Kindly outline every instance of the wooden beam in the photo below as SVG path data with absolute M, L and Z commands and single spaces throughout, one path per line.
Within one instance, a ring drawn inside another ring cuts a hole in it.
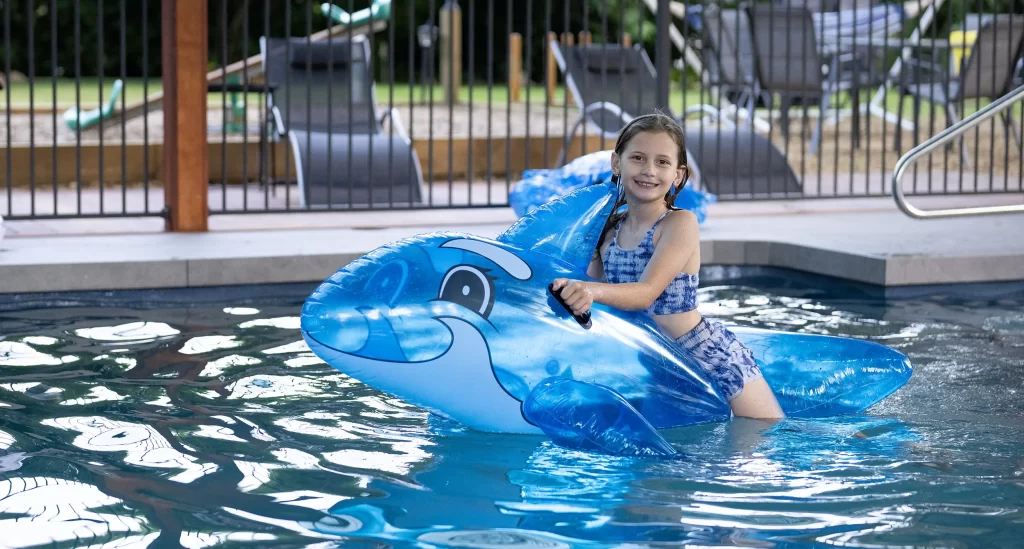
M 30 191 L 34 180 L 37 194 L 52 193 L 50 185 L 56 175 L 60 193 L 75 193 L 80 160 L 82 194 L 96 193 L 99 179 L 103 179 L 109 193 L 113 188 L 120 194 L 122 185 L 129 189 L 142 188 L 145 180 L 153 193 L 166 191 L 162 178 L 166 172 L 164 164 L 164 144 L 140 142 L 125 143 L 105 143 L 102 148 L 97 144 L 59 144 L 56 151 L 57 162 L 52 161 L 54 151 L 52 145 L 36 144 L 34 153 L 35 163 L 31 163 L 32 149 L 28 144 L 11 145 L 12 188 L 20 192 Z M 514 183 L 524 169 L 544 168 L 545 156 L 551 163 L 562 148 L 563 135 L 553 134 L 545 139 L 543 135 L 517 136 L 474 137 L 471 142 L 465 138 L 443 139 L 415 138 L 412 143 L 420 158 L 424 179 L 447 180 L 451 168 L 453 177 L 465 178 L 471 169 L 475 179 L 488 176 L 488 146 L 491 153 L 490 175 L 503 181 L 509 172 Z M 260 164 L 260 144 L 257 136 L 244 141 L 241 137 L 233 136 L 224 144 L 220 138 L 212 138 L 206 143 L 207 176 L 209 185 L 256 183 Z M 270 143 L 267 152 L 273 158 L 266 163 L 275 179 L 295 179 L 295 161 L 284 159 L 292 154 L 287 141 Z M 569 144 L 567 162 L 581 156 L 583 136 L 577 134 Z M 600 136 L 587 135 L 585 149 L 587 153 L 601 150 Z M 0 153 L 0 174 L 7 171 L 6 155 Z M 426 161 L 433 149 L 434 163 L 429 167 Z M 102 176 L 99 171 L 101 153 L 105 160 Z M 447 161 L 449 149 L 453 152 L 453 162 L 450 167 Z M 121 170 L 121 153 L 125 154 L 125 171 Z M 614 144 L 606 138 L 603 147 L 608 148 Z M 470 165 L 468 152 L 471 146 L 474 153 Z M 148 148 L 148 165 L 144 160 Z M 510 155 L 506 165 L 506 149 Z
M 178 232 L 203 232 L 207 230 L 208 211 L 207 104 L 207 87 L 206 68 L 208 59 L 207 0 L 162 0 L 162 34 L 164 139 L 163 170 L 167 230 Z

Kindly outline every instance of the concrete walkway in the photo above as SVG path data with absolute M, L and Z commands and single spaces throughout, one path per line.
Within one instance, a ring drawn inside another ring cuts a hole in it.
M 0 245 L 0 293 L 153 288 L 320 281 L 350 261 L 383 244 L 406 236 L 438 230 L 459 231 L 493 238 L 516 219 L 509 208 L 395 212 L 264 214 L 210 217 L 210 232 L 198 234 L 165 233 L 160 219 L 102 219 L 5 222 L 7 236 Z M 891 198 L 872 198 L 733 203 L 714 204 L 702 229 L 702 258 L 704 265 L 755 265 L 788 268 L 889 287 L 913 285 L 1024 280 L 1024 214 L 941 220 L 912 220 L 897 209 Z M 1000 203 L 1024 203 L 1024 194 L 993 196 L 916 198 L 913 202 L 920 207 L 931 208 Z

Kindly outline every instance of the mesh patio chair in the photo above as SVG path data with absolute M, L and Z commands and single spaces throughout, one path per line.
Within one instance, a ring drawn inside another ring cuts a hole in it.
M 556 166 L 564 165 L 569 145 L 579 127 L 595 128 L 606 138 L 614 140 L 623 126 L 635 117 L 656 110 L 656 73 L 650 58 L 640 46 L 627 47 L 616 44 L 598 44 L 562 46 L 553 40 L 550 45 L 555 53 L 557 63 L 565 78 L 566 86 L 581 112 L 567 133 Z M 714 193 L 730 190 L 741 195 L 764 194 L 768 189 L 781 193 L 802 193 L 802 188 L 786 159 L 768 139 L 747 127 L 738 127 L 718 116 L 718 126 L 687 127 L 684 119 L 695 114 L 717 116 L 717 109 L 706 104 L 688 107 L 682 117 L 668 113 L 683 124 L 687 138 L 688 159 L 693 170 L 697 184 Z
M 948 125 L 956 124 L 964 114 L 960 111 L 963 101 L 969 99 L 995 99 L 1010 92 L 1014 87 L 1015 73 L 1024 51 L 1024 15 L 1001 14 L 991 18 L 981 26 L 969 54 L 962 59 L 961 66 L 945 73 L 929 75 L 928 81 L 903 85 L 904 94 L 916 97 L 915 108 L 919 108 L 920 101 L 928 101 L 944 107 Z M 1012 115 L 1013 109 L 1006 109 L 1001 115 L 1009 133 L 1013 134 L 1018 147 L 1021 147 L 1021 138 Z M 969 160 L 961 137 L 961 159 L 968 166 Z M 907 70 L 907 76 L 913 75 L 913 70 Z M 934 67 L 935 63 L 928 63 L 926 67 Z
M 729 100 L 748 111 L 748 120 L 752 125 L 757 105 L 769 105 L 771 98 L 761 88 L 755 73 L 752 39 L 749 20 L 746 12 L 742 10 L 722 9 L 715 4 L 710 4 L 701 12 L 702 28 L 702 40 L 701 57 L 711 86 L 720 88 Z
M 796 99 L 815 101 L 820 105 L 816 128 L 812 135 L 809 150 L 810 154 L 816 154 L 819 148 L 824 120 L 828 113 L 835 94 L 842 91 L 849 91 L 853 100 L 854 126 L 854 142 L 859 141 L 859 89 L 876 85 L 878 78 L 884 76 L 884 70 L 873 71 L 852 69 L 843 65 L 845 61 L 860 62 L 854 58 L 845 59 L 835 54 L 828 56 L 821 56 L 810 11 L 804 8 L 787 8 L 763 3 L 747 7 L 753 31 L 757 77 L 763 89 L 770 93 L 779 95 L 783 136 L 789 136 L 789 111 Z
M 269 90 L 268 107 L 275 138 L 287 138 L 294 161 L 301 204 L 305 207 L 351 207 L 378 204 L 421 204 L 424 195 L 422 171 L 418 157 L 397 113 L 392 109 L 378 109 L 371 69 L 369 42 L 365 36 L 356 36 L 351 39 L 337 38 L 327 41 L 310 42 L 301 37 L 282 39 L 261 38 L 260 45 Z M 389 119 L 392 128 L 385 130 L 384 122 Z

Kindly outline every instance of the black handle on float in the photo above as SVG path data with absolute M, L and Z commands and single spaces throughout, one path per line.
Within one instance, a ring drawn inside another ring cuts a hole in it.
M 574 314 L 570 307 L 566 305 L 566 304 L 560 295 L 554 291 L 553 284 L 549 284 L 548 288 L 549 292 L 574 318 L 580 325 L 586 329 L 590 329 L 592 325 L 591 320 L 591 315 L 589 311 L 579 315 Z

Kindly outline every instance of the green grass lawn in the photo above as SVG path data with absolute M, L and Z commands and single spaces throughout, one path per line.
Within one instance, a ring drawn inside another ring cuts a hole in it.
M 61 111 L 76 105 L 76 93 L 82 109 L 92 109 L 108 99 L 115 78 L 104 78 L 102 88 L 98 79 L 84 80 L 76 87 L 76 80 L 64 78 L 56 81 L 56 108 Z M 43 110 L 50 110 L 54 102 L 54 87 L 52 79 L 39 79 L 32 88 L 26 83 L 11 84 L 8 89 L 0 90 L 0 110 L 5 110 L 9 95 L 12 108 L 27 109 L 30 104 L 30 97 L 34 98 L 34 107 Z M 424 86 L 399 83 L 392 87 L 379 82 L 375 88 L 378 105 L 385 106 L 393 100 L 395 104 L 428 103 L 432 95 L 434 103 L 443 104 L 444 94 L 441 86 Z M 471 86 L 465 81 L 460 93 L 460 102 L 484 105 L 489 101 L 497 108 L 508 103 L 509 89 L 502 83 L 496 83 L 489 93 L 486 81 Z M 697 89 L 682 90 L 676 89 L 671 92 L 670 103 L 678 111 L 682 105 L 717 104 L 717 98 Z M 124 88 L 124 100 L 129 104 L 161 90 L 160 80 L 151 79 L 147 87 L 143 79 L 127 79 Z M 545 103 L 546 91 L 542 83 L 522 88 L 521 100 L 540 105 Z M 901 99 L 895 92 L 890 91 L 886 98 L 886 109 L 897 114 Z M 903 96 L 903 118 L 913 119 L 913 98 Z M 222 92 L 209 93 L 209 106 L 220 107 L 225 96 Z M 969 115 L 989 102 L 967 101 L 965 115 Z M 553 98 L 556 105 L 564 104 L 565 87 L 557 86 Z M 927 120 L 931 115 L 931 105 L 924 100 L 921 105 L 920 119 Z M 251 92 L 248 96 L 249 106 L 258 106 L 261 100 L 259 92 Z M 849 108 L 849 96 L 840 94 L 835 98 L 841 106 Z M 936 108 L 935 116 L 942 121 L 945 116 L 941 108 Z M 874 92 L 862 94 L 862 101 L 869 101 Z M 1019 104 L 1014 107 L 1015 114 L 1020 117 L 1023 109 Z M 799 117 L 803 109 L 794 106 L 794 114 Z M 231 94 L 226 94 L 227 101 L 231 102 Z
M 83 80 L 77 87 L 74 79 L 58 79 L 56 86 L 56 104 L 61 110 L 75 106 L 77 96 L 83 109 L 91 109 L 106 101 L 113 86 L 114 78 L 105 78 L 101 89 L 99 79 Z M 398 83 L 392 87 L 385 83 L 377 83 L 375 88 L 378 105 L 387 105 L 393 98 L 394 104 L 422 103 L 431 101 L 441 103 L 444 99 L 443 87 L 439 85 L 432 86 L 410 85 L 406 83 Z M 11 84 L 9 92 L 11 105 L 20 108 L 28 108 L 32 97 L 36 108 L 50 109 L 54 102 L 54 87 L 52 79 L 39 79 L 32 88 L 26 83 Z M 467 103 L 472 99 L 473 104 L 486 104 L 489 100 L 495 104 L 507 104 L 510 90 L 502 83 L 496 83 L 488 94 L 487 81 L 477 82 L 472 86 L 465 80 L 459 95 L 461 102 Z M 146 87 L 143 79 L 126 79 L 124 87 L 124 100 L 129 104 L 142 99 L 147 95 L 159 92 L 163 88 L 159 80 L 151 79 Z M 535 103 L 545 103 L 546 92 L 543 85 L 522 86 L 520 100 Z M 231 93 L 214 92 L 209 94 L 209 102 L 219 106 L 225 98 L 231 102 Z M 261 88 L 255 84 L 248 96 L 249 105 L 259 105 Z M 565 97 L 565 87 L 557 86 L 554 95 L 555 102 L 561 104 Z M 692 104 L 699 101 L 700 91 L 693 90 L 688 92 L 687 104 Z M 672 104 L 682 104 L 683 95 L 681 90 L 676 90 L 671 98 Z M 8 91 L 4 90 L 0 92 L 0 107 L 6 107 Z

